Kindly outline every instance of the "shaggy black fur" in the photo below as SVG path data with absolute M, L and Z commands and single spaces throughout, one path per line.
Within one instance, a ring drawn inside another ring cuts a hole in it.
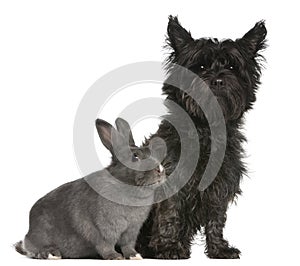
M 243 153 L 242 143 L 246 140 L 240 129 L 243 123 L 243 114 L 250 109 L 255 101 L 255 93 L 260 83 L 261 65 L 263 58 L 259 53 L 266 47 L 265 40 L 267 31 L 263 20 L 259 22 L 240 39 L 234 41 L 229 39 L 221 41 L 215 39 L 203 38 L 196 40 L 179 23 L 177 17 L 169 17 L 167 44 L 172 50 L 166 64 L 170 79 L 178 74 L 170 67 L 170 63 L 175 63 L 191 70 L 203 79 L 215 95 L 222 109 L 226 124 L 227 133 L 227 139 L 225 157 L 220 170 L 214 181 L 202 194 L 199 190 L 198 186 L 207 163 L 211 150 L 210 128 L 201 108 L 188 96 L 184 95 L 180 89 L 167 84 L 168 80 L 164 84 L 163 91 L 167 98 L 177 103 L 189 114 L 197 129 L 199 137 L 201 152 L 197 167 L 193 175 L 182 189 L 172 197 L 157 204 L 153 208 L 140 233 L 137 244 L 137 249 L 145 257 L 168 259 L 184 259 L 190 257 L 191 244 L 198 230 L 202 228 L 206 238 L 206 247 L 205 252 L 209 258 L 239 258 L 240 251 L 229 245 L 228 241 L 223 238 L 223 229 L 225 225 L 227 206 L 241 193 L 240 181 L 246 170 L 242 161 Z M 177 131 L 167 120 L 163 120 L 157 132 L 150 139 L 157 136 L 165 140 L 168 151 L 164 163 L 168 176 L 176 166 L 180 155 L 180 141 Z M 171 113 L 172 118 L 176 119 L 176 113 Z M 199 89 L 193 86 L 192 90 Z

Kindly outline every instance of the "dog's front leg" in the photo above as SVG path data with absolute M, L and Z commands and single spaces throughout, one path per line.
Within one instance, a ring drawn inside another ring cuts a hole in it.
M 239 259 L 240 251 L 234 247 L 230 247 L 227 240 L 224 239 L 223 234 L 223 229 L 225 225 L 226 219 L 226 212 L 228 203 L 220 206 L 212 205 L 207 206 L 207 215 L 205 225 L 206 244 L 206 248 L 205 253 L 209 258 L 230 259 Z
M 180 216 L 180 204 L 176 195 L 158 204 L 156 208 L 154 218 L 152 230 L 152 236 L 149 244 L 150 248 L 154 251 L 154 257 L 161 259 L 186 259 L 190 257 L 190 243 L 189 238 L 191 238 L 185 227 L 185 223 L 181 221 Z

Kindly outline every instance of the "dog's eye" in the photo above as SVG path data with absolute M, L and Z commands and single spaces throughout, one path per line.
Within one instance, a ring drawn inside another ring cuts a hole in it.
M 234 67 L 231 65 L 230 64 L 227 68 L 230 70 L 234 70 Z
M 205 66 L 204 65 L 200 65 L 200 69 L 203 70 L 205 69 Z

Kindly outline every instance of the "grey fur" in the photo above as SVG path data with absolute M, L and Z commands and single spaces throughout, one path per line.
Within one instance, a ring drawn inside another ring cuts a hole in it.
M 105 185 L 109 187 L 109 183 L 103 184 L 108 172 L 118 180 L 132 185 L 145 186 L 165 180 L 165 173 L 157 167 L 149 171 L 138 171 L 124 166 L 114 154 L 112 140 L 116 141 L 122 148 L 130 146 L 131 151 L 139 154 L 138 159 L 133 161 L 138 165 L 141 160 L 149 156 L 150 152 L 147 147 L 137 148 L 134 144 L 130 127 L 125 120 L 118 118 L 116 122 L 118 131 L 104 120 L 96 119 L 96 125 L 101 142 L 112 152 L 112 162 L 107 168 L 85 177 L 63 185 L 52 191 L 36 202 L 30 212 L 30 225 L 29 230 L 24 240 L 17 243 L 15 247 L 18 252 L 29 257 L 41 259 L 56 258 L 90 258 L 117 259 L 136 257 L 137 253 L 134 248 L 137 236 L 142 225 L 148 216 L 151 206 L 128 206 L 113 202 L 100 195 L 89 185 L 88 180 L 93 180 L 100 186 Z M 121 254 L 114 249 L 116 245 L 120 247 Z M 133 163 L 132 154 L 126 159 Z

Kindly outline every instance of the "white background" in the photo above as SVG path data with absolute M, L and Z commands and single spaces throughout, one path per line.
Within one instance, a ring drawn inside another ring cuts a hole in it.
M 50 190 L 63 183 L 80 177 L 73 152 L 73 122 L 78 105 L 87 89 L 104 74 L 124 64 L 148 60 L 163 60 L 165 55 L 162 48 L 169 14 L 178 15 L 183 26 L 190 30 L 195 38 L 206 36 L 239 38 L 259 20 L 265 19 L 268 30 L 269 47 L 264 54 L 267 62 L 254 110 L 248 114 L 245 129 L 249 142 L 245 145 L 250 178 L 245 178 L 242 185 L 244 195 L 238 199 L 238 205 L 230 208 L 225 236 L 243 252 L 242 260 L 233 262 L 208 260 L 203 253 L 204 248 L 199 236 L 193 248 L 192 258 L 188 261 L 154 262 L 158 264 L 197 265 L 216 264 L 228 265 L 234 263 L 244 265 L 268 263 L 291 263 L 296 261 L 299 244 L 299 97 L 299 16 L 296 1 L 156 1 L 53 1 L 13 1 L 0 1 L 0 114 L 1 204 L 1 227 L 0 248 L 2 265 L 47 265 L 99 265 L 110 265 L 135 263 L 151 265 L 152 261 L 133 262 L 85 261 L 47 261 L 29 260 L 13 251 L 12 244 L 23 238 L 28 228 L 28 213 L 33 203 Z M 133 133 L 138 141 L 156 130 L 158 121 L 150 118 L 134 128 Z M 160 97 L 160 85 L 146 85 L 136 89 L 136 95 Z M 130 103 L 135 97 L 129 91 L 127 95 L 110 105 L 121 110 L 122 103 Z M 102 117 L 113 123 L 118 110 L 103 112 Z M 100 157 L 108 162 L 109 153 L 104 150 L 99 141 L 95 143 L 101 152 Z

